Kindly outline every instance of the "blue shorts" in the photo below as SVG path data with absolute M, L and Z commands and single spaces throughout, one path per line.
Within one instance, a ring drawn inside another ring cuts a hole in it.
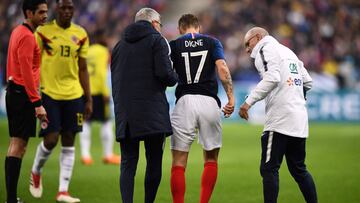
M 110 113 L 109 102 L 106 103 L 104 100 L 104 96 L 100 94 L 101 95 L 92 95 L 93 105 L 93 111 L 89 119 L 89 121 L 97 121 L 104 122 L 108 120 L 110 116 Z
M 82 131 L 84 107 L 84 101 L 83 97 L 75 99 L 69 100 L 56 100 L 43 93 L 42 94 L 42 99 L 43 105 L 46 111 L 49 122 L 47 125 L 41 124 L 40 136 L 43 136 L 53 132 L 69 132 L 76 133 Z

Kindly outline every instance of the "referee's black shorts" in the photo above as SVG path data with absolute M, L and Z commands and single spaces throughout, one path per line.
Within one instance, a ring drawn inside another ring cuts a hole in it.
M 35 137 L 36 133 L 36 123 L 35 108 L 31 102 L 25 90 L 24 86 L 18 85 L 11 81 L 10 81 L 7 88 L 6 97 L 6 106 L 8 121 L 9 133 L 10 137 L 17 137 L 22 138 L 26 140 L 30 137 Z

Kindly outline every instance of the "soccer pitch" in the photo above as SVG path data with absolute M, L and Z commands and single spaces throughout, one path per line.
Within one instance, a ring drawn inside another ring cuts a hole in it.
M 319 202 L 328 203 L 360 203 L 360 124 L 322 124 L 310 123 L 310 137 L 307 142 L 307 165 L 314 178 L 318 193 Z M 263 126 L 255 126 L 243 123 L 232 122 L 223 124 L 223 147 L 220 152 L 219 163 L 219 172 L 216 186 L 211 201 L 215 203 L 262 203 L 262 186 L 259 171 L 260 149 L 260 136 Z M 121 202 L 119 187 L 119 166 L 103 165 L 101 159 L 102 150 L 98 131 L 100 127 L 96 124 L 93 128 L 92 147 L 92 152 L 95 162 L 93 166 L 85 166 L 81 164 L 79 146 L 77 138 L 76 161 L 72 180 L 70 186 L 70 193 L 79 198 L 85 203 L 110 203 Z M 59 163 L 58 158 L 60 148 L 58 145 L 45 166 L 43 176 L 44 193 L 42 199 L 34 199 L 28 191 L 29 183 L 29 177 L 36 146 L 40 142 L 40 138 L 32 138 L 22 164 L 22 168 L 18 191 L 18 195 L 28 203 L 44 203 L 55 202 L 55 196 L 57 192 L 58 184 Z M 185 202 L 194 203 L 199 202 L 199 191 L 201 174 L 203 167 L 202 152 L 200 146 L 194 142 L 189 158 L 188 167 L 186 171 L 186 193 Z M 293 203 L 304 202 L 300 191 L 288 171 L 284 160 L 280 173 L 280 182 L 279 203 Z M 169 139 L 167 139 L 164 156 L 162 181 L 158 192 L 156 202 L 163 203 L 172 202 L 170 188 L 171 155 L 169 148 Z M 8 138 L 7 123 L 6 119 L 0 119 L 0 203 L 5 201 L 4 159 L 7 150 Z M 135 186 L 134 203 L 144 202 L 143 198 L 144 190 L 143 186 L 145 166 L 144 150 L 141 146 L 141 155 L 138 166 Z M 116 152 L 119 152 L 118 144 L 115 144 Z

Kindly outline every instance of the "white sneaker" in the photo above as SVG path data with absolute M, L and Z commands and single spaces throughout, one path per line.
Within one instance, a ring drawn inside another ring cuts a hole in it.
M 30 179 L 30 185 L 29 190 L 33 197 L 37 198 L 41 198 L 43 190 L 42 184 L 41 175 L 33 174 L 35 173 L 31 172 Z
M 57 202 L 68 203 L 76 203 L 80 202 L 80 199 L 79 198 L 71 197 L 69 193 L 67 192 L 58 192 L 57 197 L 56 195 L 56 200 Z

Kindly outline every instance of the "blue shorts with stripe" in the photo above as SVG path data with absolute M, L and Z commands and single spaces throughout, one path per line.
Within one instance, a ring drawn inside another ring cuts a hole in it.
M 83 116 L 85 99 L 82 97 L 70 100 L 56 100 L 47 95 L 42 92 L 42 97 L 43 105 L 47 113 L 48 120 L 49 120 L 48 124 L 41 124 L 40 136 L 44 136 L 50 133 L 55 132 L 69 132 L 76 133 L 82 131 L 82 127 L 84 119 Z

